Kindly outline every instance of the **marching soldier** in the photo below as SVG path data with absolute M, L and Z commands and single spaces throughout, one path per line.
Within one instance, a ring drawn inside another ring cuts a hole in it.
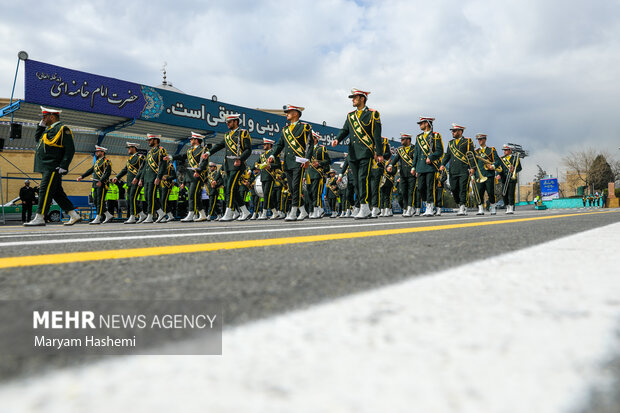
M 35 133 L 35 140 L 38 144 L 35 150 L 34 163 L 34 171 L 42 173 L 39 189 L 38 206 L 34 219 L 22 225 L 27 226 L 45 226 L 45 216 L 48 212 L 53 198 L 63 210 L 71 217 L 64 225 L 72 225 L 82 220 L 73 205 L 66 195 L 62 187 L 62 181 L 61 177 L 67 173 L 75 152 L 72 130 L 60 122 L 60 110 L 41 107 L 42 113 L 42 119 Z
M 285 127 L 282 131 L 281 137 L 276 144 L 268 153 L 268 160 L 271 164 L 275 162 L 275 156 L 284 150 L 284 170 L 288 186 L 288 190 L 292 197 L 292 206 L 288 215 L 286 216 L 285 221 L 289 221 L 302 220 L 308 217 L 308 213 L 302 203 L 302 197 L 301 195 L 304 172 L 309 165 L 309 160 L 313 152 L 314 141 L 312 137 L 312 130 L 310 125 L 299 121 L 304 108 L 295 106 L 289 104 L 283 107 L 290 125 Z M 299 210 L 299 217 L 296 216 Z
M 146 199 L 147 205 L 146 211 L 147 215 L 144 220 L 140 219 L 137 223 L 153 223 L 154 214 L 163 215 L 164 211 L 162 210 L 157 197 L 157 189 L 165 172 L 166 163 L 164 159 L 167 155 L 166 149 L 160 146 L 160 141 L 161 135 L 147 134 L 147 140 L 151 149 L 147 153 L 144 164 L 138 174 L 138 185 L 144 187 L 144 195 Z
M 326 190 L 328 203 L 331 213 L 330 218 L 336 218 L 338 214 L 336 209 L 337 207 L 337 200 L 340 195 L 338 188 L 337 183 L 336 171 L 334 169 L 330 169 L 329 174 L 326 185 L 328 189 Z
M 172 213 L 172 206 L 169 202 L 169 197 L 174 185 L 177 176 L 175 168 L 173 164 L 169 159 L 169 156 L 166 156 L 163 161 L 165 166 L 164 171 L 159 188 L 159 196 L 161 208 L 163 210 L 163 214 L 159 215 L 155 222 L 157 223 L 173 221 L 175 216 Z
M 495 182 L 495 174 L 496 168 L 500 167 L 501 163 L 495 147 L 486 147 L 487 135 L 485 134 L 479 133 L 475 135 L 481 148 L 475 149 L 475 154 L 479 169 L 485 179 L 480 179 L 482 182 L 477 183 L 478 191 L 480 198 L 481 204 L 478 205 L 478 210 L 477 215 L 484 215 L 484 193 L 486 192 L 488 196 L 491 210 L 491 215 L 496 215 Z
M 225 149 L 225 157 L 224 168 L 226 175 L 226 211 L 221 221 L 230 221 L 234 219 L 236 209 L 240 209 L 242 213 L 238 220 L 242 221 L 246 220 L 252 216 L 241 198 L 239 187 L 241 179 L 247 168 L 245 161 L 250 157 L 252 151 L 251 144 L 251 139 L 248 131 L 239 127 L 240 123 L 240 114 L 231 114 L 226 117 L 226 122 L 229 129 L 223 140 L 213 146 L 211 150 L 204 153 L 202 157 L 204 163 L 210 155 L 215 153 L 222 149 Z
M 365 219 L 370 217 L 371 213 L 369 204 L 371 200 L 370 191 L 370 171 L 372 167 L 372 160 L 383 163 L 383 156 L 381 149 L 381 122 L 379 112 L 368 108 L 366 104 L 369 93 L 358 89 L 352 89 L 350 97 L 356 110 L 349 113 L 341 131 L 332 143 L 334 147 L 348 137 L 350 138 L 348 160 L 353 176 L 355 191 L 360 204 L 359 212 L 355 215 L 355 219 Z
M 283 163 L 281 160 L 280 164 L 280 168 L 276 170 L 275 175 L 274 187 L 274 191 L 276 199 L 275 204 L 276 202 L 277 215 L 270 218 L 270 219 L 275 220 L 285 218 L 286 215 L 285 212 L 286 211 L 283 207 L 283 191 L 286 187 L 286 179 L 284 173 L 281 168 L 283 167 Z M 277 161 L 273 164 L 277 166 Z
M 108 149 L 97 145 L 95 148 L 95 155 L 97 158 L 93 166 L 76 179 L 79 182 L 88 176 L 93 175 L 93 185 L 92 183 L 94 203 L 97 209 L 97 217 L 89 224 L 98 224 L 107 223 L 113 219 L 113 215 L 108 212 L 105 200 L 108 189 L 108 182 L 112 169 L 110 160 L 104 156 Z
M 380 189 L 381 191 L 381 203 L 380 207 L 382 211 L 380 216 L 389 217 L 393 215 L 392 210 L 392 193 L 394 188 L 395 182 L 395 176 L 398 171 L 398 164 L 392 167 L 391 172 L 388 173 L 387 166 L 384 172 L 383 184 Z
M 417 185 L 420 196 L 420 198 L 426 201 L 426 209 L 423 216 L 433 216 L 434 212 L 434 202 L 435 174 L 439 169 L 444 150 L 441 135 L 437 132 L 433 132 L 433 122 L 436 118 L 426 117 L 420 117 L 418 123 L 422 132 L 416 138 L 416 142 L 413 159 L 414 166 L 411 170 L 411 174 L 416 173 L 417 177 Z M 405 173 L 401 172 L 401 179 Z
M 399 191 L 403 199 L 403 203 L 401 206 L 403 210 L 402 217 L 411 217 L 414 213 L 414 197 L 416 178 L 412 174 L 408 173 L 414 166 L 413 160 L 414 148 L 411 144 L 412 135 L 404 133 L 401 133 L 401 145 L 397 150 L 396 154 L 390 161 L 386 169 L 391 174 L 396 165 L 401 172 L 399 186 Z
M 207 174 L 207 172 L 201 168 L 201 158 L 205 150 L 202 144 L 204 136 L 195 132 L 191 132 L 190 141 L 191 146 L 185 153 L 172 156 L 167 156 L 165 160 L 185 161 L 185 174 L 183 184 L 188 187 L 189 204 L 187 216 L 180 220 L 182 222 L 193 222 L 191 221 L 201 222 L 207 220 L 207 215 L 201 204 L 201 195 Z
M 263 191 L 263 209 L 258 219 L 261 220 L 266 220 L 269 209 L 272 213 L 271 219 L 274 220 L 279 218 L 279 214 L 277 208 L 277 197 L 275 188 L 276 182 L 276 174 L 280 167 L 281 163 L 278 155 L 274 156 L 274 163 L 269 163 L 267 159 L 267 153 L 273 148 L 274 140 L 266 138 L 263 138 L 263 148 L 264 152 L 260 155 L 259 160 L 260 177 Z
M 515 200 L 515 192 L 517 181 L 517 175 L 522 169 L 519 158 L 513 155 L 512 154 L 512 147 L 506 144 L 502 146 L 504 154 L 501 158 L 502 166 L 502 170 L 500 174 L 503 183 L 505 184 L 507 179 L 509 180 L 506 195 L 504 195 L 504 202 L 507 209 L 505 214 L 514 214 Z
M 314 210 L 310 217 L 312 219 L 320 219 L 324 214 L 322 196 L 324 185 L 324 176 L 331 166 L 331 160 L 325 146 L 319 144 L 320 135 L 317 132 L 313 131 L 314 146 L 311 158 L 310 167 L 308 170 L 308 176 L 310 180 L 310 185 L 308 190 L 312 206 Z
M 373 158 L 372 164 L 370 181 L 371 195 L 371 218 L 378 218 L 381 213 L 380 207 L 381 201 L 381 183 L 385 170 L 385 163 L 389 161 L 391 154 L 390 146 L 388 138 L 382 137 L 378 144 L 380 148 L 379 152 L 380 152 L 383 158 L 383 162 L 378 162 Z
M 144 156 L 138 153 L 139 143 L 126 142 L 129 157 L 124 168 L 112 179 L 112 182 L 116 183 L 126 175 L 127 175 L 127 184 L 128 188 L 126 197 L 129 213 L 129 218 L 123 223 L 128 224 L 135 224 L 139 218 L 146 219 L 146 214 L 144 214 L 138 200 L 139 196 L 139 189 L 137 176 L 144 163 Z
M 435 194 L 435 199 L 436 215 L 441 216 L 444 203 L 443 195 L 445 187 L 445 184 L 447 180 L 447 174 L 445 170 L 436 172 L 435 181 L 436 186 L 434 190 Z
M 207 212 L 208 220 L 210 220 L 215 215 L 220 215 L 221 211 L 217 209 L 218 197 L 220 188 L 224 185 L 224 180 L 220 172 L 218 171 L 217 166 L 214 162 L 209 162 L 209 169 L 207 177 L 207 187 L 209 199 L 209 207 Z
M 463 137 L 464 128 L 466 127 L 453 123 L 451 129 L 453 139 L 449 141 L 447 150 L 443 159 L 440 169 L 442 172 L 446 170 L 446 166 L 449 162 L 450 187 L 455 201 L 459 208 L 456 215 L 462 216 L 467 215 L 467 208 L 466 204 L 467 192 L 469 185 L 469 180 L 474 171 L 469 165 L 466 153 L 474 151 L 473 139 L 469 138 Z

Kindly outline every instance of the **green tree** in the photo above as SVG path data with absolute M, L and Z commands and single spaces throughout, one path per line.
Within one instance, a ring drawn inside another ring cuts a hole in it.
M 534 179 L 533 184 L 533 192 L 534 196 L 541 196 L 541 185 L 540 181 L 546 177 L 547 175 L 546 171 L 542 169 L 541 165 L 537 165 L 538 169 L 538 171 Z
M 611 167 L 607 161 L 604 155 L 598 154 L 594 160 L 588 174 L 588 180 L 592 185 L 594 190 L 601 190 L 607 188 L 609 182 L 614 182 L 615 177 Z

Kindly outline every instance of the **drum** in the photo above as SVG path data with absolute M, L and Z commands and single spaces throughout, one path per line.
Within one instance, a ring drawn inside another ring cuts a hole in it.
M 258 176 L 257 176 L 254 182 L 254 187 L 256 194 L 260 197 L 264 197 L 264 193 L 261 179 L 260 175 Z

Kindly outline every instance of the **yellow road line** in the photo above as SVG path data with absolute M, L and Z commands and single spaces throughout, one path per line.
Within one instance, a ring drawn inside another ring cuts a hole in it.
M 594 212 L 527 218 L 521 218 L 483 222 L 450 224 L 442 225 L 354 232 L 263 239 L 206 243 L 138 248 L 119 250 L 107 250 L 51 254 L 0 258 L 0 268 L 26 267 L 44 265 L 59 264 L 143 257 L 182 254 L 212 251 L 250 248 L 327 241 L 403 234 L 444 230 L 477 227 L 543 220 L 613 212 L 612 210 L 603 212 Z

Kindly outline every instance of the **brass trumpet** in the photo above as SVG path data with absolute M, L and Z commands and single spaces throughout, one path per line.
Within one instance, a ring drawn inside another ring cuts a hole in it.
M 488 179 L 483 176 L 477 163 L 476 158 L 473 152 L 470 151 L 466 153 L 466 156 L 470 169 L 476 169 L 480 177 L 481 178 L 476 179 L 474 175 L 471 176 L 471 182 L 473 189 L 473 193 L 476 201 L 476 205 L 482 204 L 482 200 L 479 192 L 477 186 L 477 182 L 484 182 Z M 476 167 L 473 166 L 472 163 L 476 165 Z

